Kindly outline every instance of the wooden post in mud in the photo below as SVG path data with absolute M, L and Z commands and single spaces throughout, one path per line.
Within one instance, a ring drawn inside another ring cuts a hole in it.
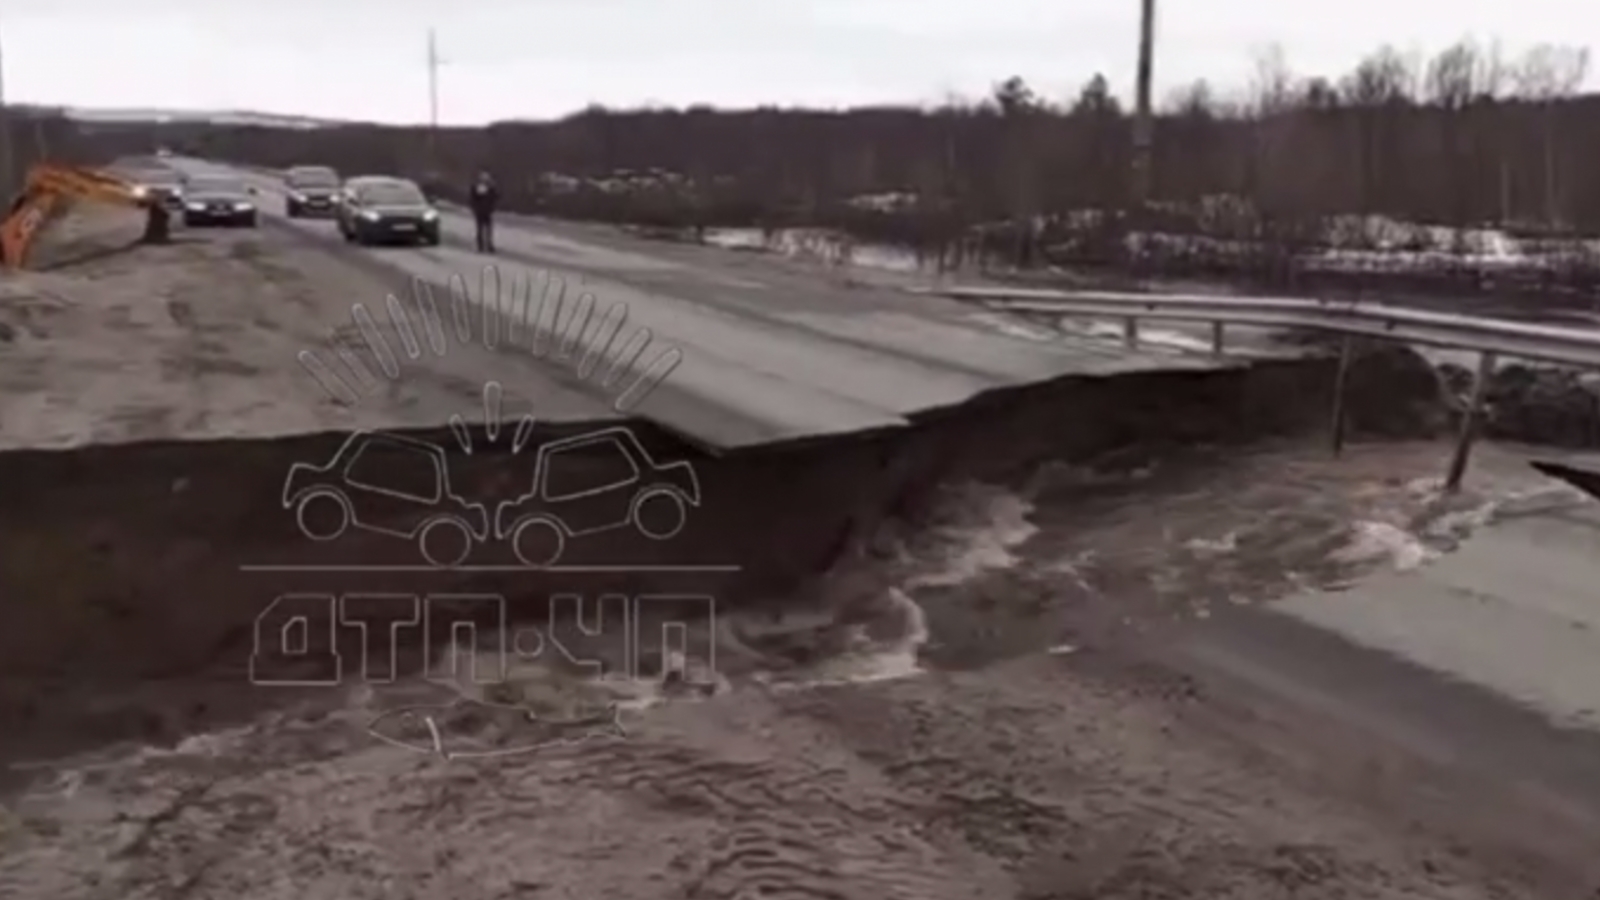
M 1331 427 L 1331 448 L 1334 457 L 1341 456 L 1346 442 L 1347 424 L 1347 398 L 1349 374 L 1352 367 L 1355 348 L 1355 338 L 1347 334 L 1342 340 L 1338 365 L 1336 370 Z
M 1493 353 L 1485 352 L 1480 355 L 1479 364 L 1467 406 L 1463 413 L 1457 441 L 1444 484 L 1444 492 L 1453 493 L 1461 488 L 1473 444 L 1477 436 L 1483 404 L 1496 367 L 1497 357 Z
M 1139 326 L 1138 319 L 1133 316 L 1129 316 L 1124 319 L 1123 328 L 1123 343 L 1126 349 L 1132 350 L 1137 348 L 1138 344 Z
M 1211 324 L 1211 351 L 1213 355 L 1218 356 L 1224 355 L 1225 345 L 1225 330 L 1224 323 L 1220 321 L 1216 321 Z

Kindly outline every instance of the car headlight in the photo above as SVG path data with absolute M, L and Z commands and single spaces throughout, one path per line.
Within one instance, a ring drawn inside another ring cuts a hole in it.
M 146 198 L 150 193 L 148 188 L 144 186 L 134 186 L 133 191 L 134 195 L 139 198 Z
M 380 217 L 378 213 L 371 211 L 364 211 L 359 215 L 363 219 L 372 222 L 378 221 Z
M 192 202 L 187 204 L 187 209 L 193 211 L 203 211 L 206 206 L 202 203 L 198 203 Z
M 249 211 L 255 208 L 251 202 L 240 201 L 234 204 L 234 209 L 237 211 Z
M 424 212 L 422 219 L 429 222 L 436 221 L 439 217 L 437 211 L 431 209 Z

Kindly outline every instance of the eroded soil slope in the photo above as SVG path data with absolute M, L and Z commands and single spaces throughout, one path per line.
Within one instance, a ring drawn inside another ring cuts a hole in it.
M 1372 785 L 1405 788 L 1387 750 L 1329 740 L 1317 748 L 1250 726 L 1249 705 L 1207 693 L 1141 642 L 1211 611 L 1361 574 L 1360 521 L 1410 534 L 1443 513 L 1410 487 L 1442 459 L 1429 445 L 1335 464 L 1318 441 L 1260 445 L 1267 436 L 1315 433 L 1324 423 L 1331 367 L 1318 362 L 1061 384 L 875 440 L 714 461 L 643 429 L 656 450 L 693 457 L 705 483 L 705 513 L 671 550 L 685 560 L 733 559 L 742 570 L 688 585 L 729 599 L 727 615 L 700 624 L 696 640 L 719 648 L 708 677 L 619 691 L 542 660 L 490 686 L 418 680 L 297 690 L 248 684 L 254 616 L 284 590 L 515 591 L 684 589 L 681 574 L 568 584 L 569 575 L 260 575 L 243 563 L 328 561 L 332 549 L 309 546 L 282 508 L 284 469 L 329 453 L 339 436 L 84 447 L 119 409 L 118 435 L 133 440 L 205 415 L 208 425 L 256 435 L 291 415 L 344 426 L 289 363 L 299 346 L 348 316 L 349 298 L 385 289 L 328 254 L 264 231 L 151 248 L 11 283 L 10 316 L 30 297 L 57 298 L 11 341 L 5 421 L 11 449 L 0 472 L 0 597 L 0 647 L 9 795 L 0 827 L 0 892 L 33 897 L 212 897 L 1065 898 L 1534 898 L 1573 888 L 1502 846 L 1372 802 Z M 531 730 L 552 729 L 540 750 L 448 761 L 375 726 L 387 713 L 463 697 L 507 705 L 458 707 L 444 735 L 478 748 L 516 749 Z M 619 701 L 621 730 L 562 731 L 572 708 Z M 492 451 L 458 463 L 467 486 L 496 491 L 510 459 Z M 375 538 L 343 546 L 344 559 L 393 563 L 402 549 Z M 608 543 L 584 559 L 593 562 L 668 551 Z M 997 496 L 976 521 L 956 496 Z M 1308 776 L 1320 752 L 1341 777 Z M 1369 380 L 1358 398 L 1393 400 Z M 91 401 L 87 415 L 67 409 L 75 393 Z

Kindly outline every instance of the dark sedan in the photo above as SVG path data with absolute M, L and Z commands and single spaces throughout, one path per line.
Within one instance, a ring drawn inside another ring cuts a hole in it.
M 183 223 L 191 227 L 228 226 L 257 227 L 258 213 L 256 202 L 256 190 L 233 176 L 191 176 L 184 193 Z
M 334 169 L 321 166 L 298 166 L 288 169 L 285 175 L 286 199 L 286 215 L 290 218 L 330 216 L 334 214 L 340 189 L 340 177 Z
M 136 192 L 145 197 L 155 200 L 170 209 L 176 210 L 182 208 L 184 193 L 184 178 L 179 172 L 168 169 L 152 169 L 134 172 L 131 179 L 135 185 Z
M 347 241 L 364 245 L 383 243 L 404 243 L 437 246 L 441 239 L 440 217 L 422 190 L 410 180 L 389 177 L 370 176 L 350 179 L 345 185 L 336 213 L 339 231 Z

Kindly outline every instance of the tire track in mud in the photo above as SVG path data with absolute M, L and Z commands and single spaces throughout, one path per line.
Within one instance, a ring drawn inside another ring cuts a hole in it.
M 268 728 L 212 755 L 152 760 L 135 770 L 112 771 L 76 792 L 74 813 L 20 840 L 13 828 L 0 862 L 0 882 L 37 897 L 78 896 L 91 879 L 111 897 L 364 897 L 511 896 L 534 887 L 627 897 L 967 900 L 976 896 L 1126 898 L 1216 896 L 1323 898 L 1366 896 L 1465 898 L 1530 896 L 1511 889 L 1489 893 L 1472 867 L 1335 801 L 1317 799 L 1180 728 L 1180 721 L 1134 696 L 1083 682 L 1055 660 L 1035 658 L 986 673 L 771 696 L 753 692 L 661 708 L 641 717 L 626 740 L 585 742 L 468 766 L 381 746 L 364 748 L 336 721 L 297 734 Z M 45 847 L 111 848 L 105 855 L 92 851 L 37 855 Z
M 449 886 L 437 866 L 468 858 L 488 867 L 491 892 L 496 868 L 505 867 L 508 882 L 582 885 L 594 895 L 715 897 L 967 899 L 1005 885 L 1004 876 L 957 846 L 941 846 L 915 827 L 916 805 L 875 781 L 858 763 L 816 746 L 799 755 L 792 744 L 751 743 L 739 719 L 750 715 L 804 743 L 807 734 L 774 720 L 758 696 L 743 703 L 707 705 L 669 724 L 652 722 L 627 742 L 592 742 L 469 768 L 381 747 L 319 764 L 280 759 L 267 771 L 210 760 L 186 764 L 182 788 L 155 787 L 174 773 L 124 786 L 154 790 L 134 839 L 117 842 L 105 882 L 138 897 L 141 888 L 177 887 L 166 872 L 204 879 L 212 897 L 233 886 L 270 884 L 273 874 L 259 865 L 287 866 L 332 895 L 362 896 L 362 885 L 395 884 L 401 896 L 428 896 Z M 30 885 L 36 896 L 57 896 L 67 883 Z M 342 852 L 318 860 L 313 844 L 337 844 Z M 563 812 L 585 808 L 586 829 Z M 235 842 L 233 854 L 217 854 L 224 840 Z M 990 876 L 975 883 L 973 866 Z M 231 776 L 202 770 L 236 768 Z
M 737 727 L 682 732 L 672 744 L 653 737 L 637 743 L 592 746 L 582 751 L 576 782 L 629 796 L 678 816 L 685 814 L 709 828 L 705 841 L 678 859 L 686 870 L 683 889 L 688 896 L 733 900 L 744 897 L 837 898 L 865 896 L 923 898 L 971 896 L 971 877 L 951 869 L 948 852 L 911 830 L 893 824 L 916 819 L 916 805 L 849 759 L 816 747 L 793 753 L 806 740 L 803 731 L 791 734 L 790 752 L 776 757 L 769 747 L 746 746 L 746 758 L 728 758 L 749 740 Z M 736 710 L 715 710 L 717 717 L 739 714 Z
M 1062 660 L 1038 657 L 955 677 L 936 692 L 925 683 L 902 682 L 867 691 L 838 691 L 808 699 L 791 712 L 814 719 L 859 757 L 880 761 L 887 778 L 901 790 L 935 798 L 918 816 L 932 827 L 945 826 L 986 857 L 1002 862 L 1017 884 L 1013 896 L 1122 898 L 1214 896 L 1267 897 L 1343 897 L 1353 889 L 1370 896 L 1484 896 L 1473 866 L 1417 866 L 1416 854 L 1429 854 L 1428 842 L 1398 835 L 1392 823 L 1370 818 L 1359 808 L 1297 788 L 1227 745 L 1185 728 L 1182 709 L 1079 674 Z

